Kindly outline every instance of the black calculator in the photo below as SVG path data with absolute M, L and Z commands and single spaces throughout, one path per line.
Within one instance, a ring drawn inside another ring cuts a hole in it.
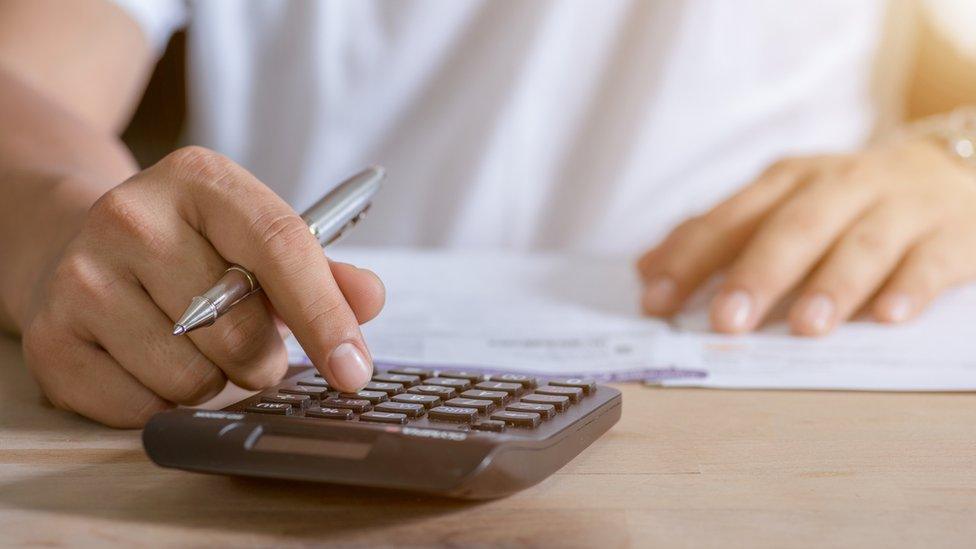
M 621 415 L 621 392 L 590 380 L 570 378 L 552 379 L 512 373 L 486 374 L 474 371 L 446 371 L 410 366 L 378 369 L 368 385 L 357 393 L 337 393 L 311 366 L 291 367 L 287 378 L 277 386 L 218 411 L 184 408 L 159 413 L 151 419 L 143 431 L 143 443 L 149 457 L 160 466 L 210 473 L 314 481 L 415 491 L 468 499 L 481 499 L 505 496 L 538 483 L 562 467 L 614 425 Z

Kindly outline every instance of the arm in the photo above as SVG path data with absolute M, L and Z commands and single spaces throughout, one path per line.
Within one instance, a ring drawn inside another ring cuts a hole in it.
M 794 334 L 821 336 L 865 309 L 879 322 L 902 323 L 920 315 L 928 304 L 947 288 L 976 279 L 976 168 L 947 152 L 945 144 L 922 134 L 907 140 L 883 140 L 850 154 L 785 159 L 772 166 L 753 183 L 708 212 L 686 221 L 640 259 L 638 267 L 646 285 L 641 300 L 646 313 L 664 317 L 678 312 L 691 294 L 717 272 L 724 272 L 724 280 L 711 305 L 712 326 L 718 331 L 734 333 L 754 330 L 781 302 L 789 305 L 789 321 Z M 950 111 L 966 105 L 976 105 L 976 50 L 958 47 L 972 21 L 968 4 L 927 0 L 920 30 L 917 57 L 906 103 L 910 119 Z M 943 26 L 959 31 L 955 44 Z
M 286 354 L 277 315 L 293 332 L 331 384 L 341 390 L 357 390 L 368 381 L 372 367 L 358 326 L 379 312 L 384 290 L 374 274 L 353 266 L 328 262 L 302 220 L 286 203 L 244 169 L 210 150 L 193 147 L 176 151 L 151 168 L 140 172 L 116 135 L 137 101 L 151 61 L 141 32 L 123 12 L 102 0 L 10 0 L 0 4 L 0 205 L 0 321 L 5 329 L 22 335 L 25 360 L 52 403 L 114 426 L 140 427 L 154 412 L 174 405 L 200 403 L 220 391 L 227 380 L 255 390 L 275 383 L 286 370 Z M 261 281 L 267 300 L 252 298 L 244 301 L 212 327 L 183 337 L 170 336 L 171 326 L 191 295 L 210 285 L 231 262 L 247 266 Z
M 108 189 L 138 171 L 134 161 L 115 134 L 137 102 L 151 65 L 149 50 L 136 24 L 117 8 L 101 0 L 83 0 L 65 3 L 54 0 L 13 0 L 0 4 L 0 121 L 0 196 L 10 197 L 0 202 L 0 263 L 5 266 L 0 272 L 0 326 L 14 332 L 23 320 L 27 303 L 25 288 L 31 288 L 36 271 L 72 237 L 89 206 Z M 39 247 L 38 242 L 61 242 L 61 246 Z M 99 44 L 91 51 L 76 44 Z M 64 219 L 64 223 L 50 223 L 54 219 Z

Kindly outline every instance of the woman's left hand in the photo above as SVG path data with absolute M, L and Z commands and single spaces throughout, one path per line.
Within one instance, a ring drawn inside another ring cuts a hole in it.
M 935 141 L 920 138 L 877 146 L 852 155 L 793 158 L 776 163 L 754 182 L 707 213 L 680 224 L 662 243 L 642 256 L 638 265 L 644 284 L 642 303 L 647 314 L 665 316 L 676 312 L 692 292 L 718 270 L 729 268 L 710 310 L 712 327 L 719 332 L 736 333 L 754 330 L 774 306 L 795 288 L 800 291 L 788 314 L 792 331 L 804 335 L 820 335 L 828 332 L 870 302 L 874 317 L 881 322 L 901 322 L 916 316 L 941 290 L 976 277 L 976 171 L 940 148 Z

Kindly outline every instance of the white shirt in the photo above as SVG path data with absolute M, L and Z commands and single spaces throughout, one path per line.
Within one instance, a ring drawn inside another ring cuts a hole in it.
M 784 155 L 849 150 L 864 142 L 878 115 L 871 84 L 887 4 L 882 0 L 545 0 L 501 2 L 486 0 L 376 0 L 320 1 L 116 0 L 139 22 L 152 42 L 161 49 L 173 29 L 187 21 L 190 105 L 186 141 L 221 151 L 247 168 L 301 211 L 333 184 L 367 164 L 384 164 L 389 178 L 369 217 L 347 241 L 356 244 L 492 247 L 635 253 L 652 244 L 683 218 L 704 210 L 754 178 L 767 164 Z

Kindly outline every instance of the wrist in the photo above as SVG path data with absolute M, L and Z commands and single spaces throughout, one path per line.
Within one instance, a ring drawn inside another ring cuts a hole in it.
M 69 176 L 31 172 L 9 172 L 2 175 L 4 199 L 0 208 L 0 265 L 4 265 L 0 272 L 0 329 L 20 334 L 29 317 L 33 297 L 68 244 L 78 234 L 90 207 L 109 187 Z
M 976 177 L 976 106 L 960 108 L 950 112 L 921 119 L 906 126 L 893 136 L 895 140 L 918 140 L 925 141 L 938 147 L 953 159 L 966 166 Z

